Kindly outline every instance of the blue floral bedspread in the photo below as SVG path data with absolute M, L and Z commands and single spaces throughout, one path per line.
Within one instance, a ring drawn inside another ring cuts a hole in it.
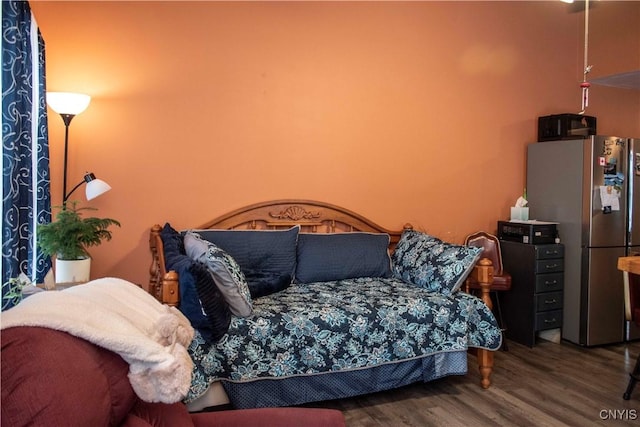
M 246 318 L 233 317 L 228 332 L 215 345 L 207 344 L 198 333 L 189 350 L 195 365 L 191 389 L 185 401 L 192 401 L 206 391 L 210 383 L 217 380 L 244 382 L 265 378 L 313 375 L 327 372 L 359 369 L 411 359 L 441 352 L 458 351 L 473 347 L 497 350 L 501 343 L 501 332 L 492 313 L 480 299 L 463 292 L 457 292 L 449 296 L 438 294 L 393 278 L 360 278 L 340 281 L 292 285 L 279 293 L 255 299 L 253 303 L 253 314 Z

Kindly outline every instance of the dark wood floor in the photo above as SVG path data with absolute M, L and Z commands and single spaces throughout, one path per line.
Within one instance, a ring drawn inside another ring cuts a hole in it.
M 622 395 L 627 385 L 630 372 L 640 351 L 640 340 L 631 343 L 591 348 L 585 348 L 564 342 L 558 344 L 542 340 L 532 349 L 509 341 L 509 351 L 500 351 L 495 354 L 495 368 L 490 389 L 480 389 L 475 357 L 469 356 L 469 375 L 446 378 L 425 384 L 416 384 L 395 390 L 312 405 L 340 409 L 344 414 L 348 427 L 381 426 L 412 426 L 416 427 L 437 426 L 584 426 L 596 425 L 617 426 L 640 426 L 640 383 L 636 388 L 630 401 L 623 400 Z

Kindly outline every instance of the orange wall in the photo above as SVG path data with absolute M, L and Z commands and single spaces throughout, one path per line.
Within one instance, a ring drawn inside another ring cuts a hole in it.
M 88 169 L 111 184 L 114 190 L 87 204 L 100 209 L 96 214 L 121 220 L 112 240 L 93 250 L 93 277 L 111 275 L 146 284 L 150 256 L 147 248 L 148 226 L 169 221 L 178 229 L 198 225 L 222 213 L 244 205 L 275 198 L 304 198 L 326 201 L 359 212 L 386 227 L 398 229 L 406 222 L 455 243 L 476 229 L 495 230 L 495 221 L 508 217 L 509 207 L 524 189 L 526 145 L 536 140 L 538 115 L 579 111 L 582 74 L 583 13 L 569 13 L 562 2 L 163 2 L 30 2 L 46 43 L 48 90 L 85 92 L 93 96 L 89 109 L 74 119 L 70 129 L 69 180 L 76 183 Z M 600 2 L 591 12 L 593 77 L 640 68 L 640 2 Z M 640 91 L 593 86 L 588 114 L 598 116 L 599 133 L 640 137 Z M 54 112 L 49 117 L 53 201 L 60 201 L 64 126 Z

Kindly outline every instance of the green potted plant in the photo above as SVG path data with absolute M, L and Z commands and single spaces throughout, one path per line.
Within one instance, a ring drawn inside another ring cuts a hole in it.
M 54 256 L 56 261 L 55 277 L 56 283 L 85 282 L 89 280 L 91 258 L 86 248 L 93 246 L 97 246 L 104 240 L 110 240 L 112 236 L 109 227 L 113 225 L 120 226 L 119 221 L 109 218 L 82 217 L 82 211 L 95 209 L 87 207 L 78 208 L 75 202 L 67 206 L 63 206 L 57 216 L 56 221 L 46 224 L 37 224 L 37 243 L 45 255 Z
M 3 290 L 2 303 L 2 311 L 8 308 L 10 308 L 18 304 L 23 299 L 22 291 L 25 286 L 29 284 L 29 281 L 24 279 L 21 277 L 14 277 L 7 279 L 9 280 L 2 285 Z

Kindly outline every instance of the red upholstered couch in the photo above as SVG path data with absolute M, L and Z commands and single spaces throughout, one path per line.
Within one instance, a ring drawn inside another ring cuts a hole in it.
M 204 413 L 190 414 L 182 403 L 168 404 L 143 402 L 136 396 L 127 378 L 128 364 L 118 355 L 63 332 L 38 327 L 18 327 L 2 330 L 0 334 L 1 346 L 1 426 L 8 427 L 25 426 L 132 426 L 202 427 L 209 426 L 315 426 L 320 427 L 345 426 L 343 415 L 338 411 L 326 409 L 296 408 L 272 408 L 220 411 Z

